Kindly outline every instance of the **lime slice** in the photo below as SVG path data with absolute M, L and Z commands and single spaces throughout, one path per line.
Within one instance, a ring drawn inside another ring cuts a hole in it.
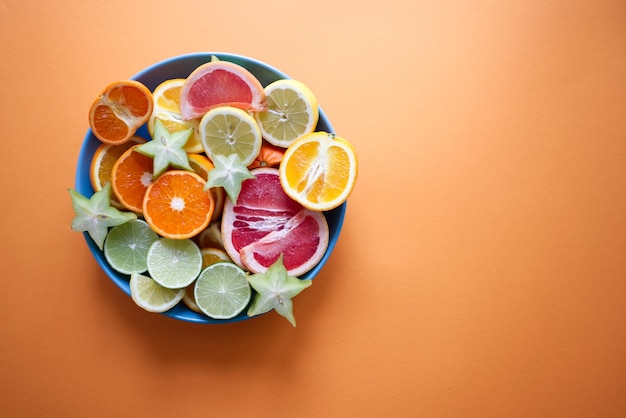
M 153 231 L 145 221 L 136 219 L 114 227 L 109 232 L 105 241 L 104 248 L 104 254 L 107 261 L 114 270 L 124 274 L 130 274 L 134 272 L 141 273 L 147 271 L 147 257 L 148 251 L 152 243 L 158 239 L 158 235 Z
M 218 248 L 207 247 L 200 250 L 203 258 L 203 269 L 218 262 L 232 262 L 225 250 Z M 183 298 L 183 301 L 186 306 L 193 311 L 201 314 L 202 312 L 195 302 L 195 294 L 194 296 L 195 283 L 193 283 L 185 288 L 185 294 Z
M 150 277 L 137 273 L 132 273 L 130 279 L 130 285 L 131 297 L 136 304 L 147 311 L 159 313 L 164 312 L 172 308 L 182 300 L 184 293 L 184 289 L 169 289 L 160 285 Z
M 199 248 L 194 242 L 189 239 L 177 239 L 161 238 L 152 244 L 148 252 L 147 261 L 148 271 L 151 277 L 160 285 L 170 289 L 178 289 L 186 287 L 196 279 L 202 268 L 202 256 Z
M 268 110 L 259 112 L 255 116 L 264 138 L 273 145 L 285 148 L 289 147 L 295 140 L 314 131 L 319 118 L 319 112 L 316 98 L 309 88 L 299 81 L 288 79 L 281 79 L 270 84 L 265 88 Z
M 195 301 L 200 310 L 210 317 L 216 319 L 228 319 L 234 317 L 243 311 L 248 304 L 251 298 L 251 288 L 247 280 L 245 271 L 233 263 L 225 262 L 217 262 L 204 269 L 201 273 L 196 282 L 194 291 Z
M 237 108 L 226 106 L 221 106 L 208 111 L 201 119 L 199 128 L 201 141 L 205 151 L 212 161 L 217 154 L 226 157 L 236 153 L 244 166 L 253 162 L 260 152 L 262 141 L 261 131 L 255 119 L 245 111 Z

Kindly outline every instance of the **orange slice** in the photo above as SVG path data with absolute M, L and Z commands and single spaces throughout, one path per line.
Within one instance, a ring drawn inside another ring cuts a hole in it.
M 192 168 L 203 180 L 208 181 L 208 174 L 214 167 L 211 161 L 205 156 L 201 154 L 188 154 L 189 163 Z M 215 206 L 211 221 L 217 220 L 221 215 L 226 195 L 225 190 L 221 187 L 214 187 L 209 189 L 215 201 Z
M 147 189 L 143 203 L 143 214 L 147 223 L 151 226 L 153 230 L 163 237 L 174 239 L 186 239 L 195 236 L 208 226 L 214 209 L 214 201 L 211 194 L 203 191 L 206 183 L 198 174 L 183 170 L 171 170 L 160 175 Z
M 90 180 L 92 187 L 96 192 L 102 189 L 105 184 L 111 181 L 111 176 L 113 165 L 126 150 L 135 145 L 145 142 L 145 139 L 135 136 L 128 141 L 122 144 L 116 145 L 102 143 L 96 150 L 93 156 L 90 167 Z M 119 209 L 124 208 L 113 193 L 111 196 L 111 205 Z
M 330 210 L 344 203 L 352 191 L 356 182 L 358 167 L 356 154 L 351 144 L 346 140 L 325 132 L 314 132 L 295 141 L 286 151 L 279 168 L 280 180 L 284 190 L 290 197 L 311 210 L 322 211 Z
M 153 106 L 153 99 L 152 94 L 148 88 L 140 82 L 132 80 L 125 80 L 115 82 L 106 87 L 102 93 L 92 104 L 89 114 L 89 123 L 93 133 L 100 141 L 110 144 L 120 144 L 126 142 L 135 134 L 136 130 L 148 120 L 152 112 Z
M 206 247 L 208 248 L 201 248 L 202 260 L 202 267 L 203 269 L 209 266 L 218 262 L 226 261 L 228 262 L 232 262 L 231 258 L 228 255 L 225 250 L 218 248 Z
M 140 145 L 134 145 L 123 153 L 113 165 L 111 175 L 111 182 L 114 193 L 117 198 L 125 208 L 137 213 L 142 213 L 142 207 L 145 194 L 148 187 L 151 184 L 153 175 L 153 159 L 133 150 Z
M 220 106 L 230 106 L 246 110 L 258 111 L 266 109 L 266 97 L 263 87 L 257 78 L 245 68 L 235 63 L 216 60 L 199 66 L 188 76 L 182 88 L 180 96 L 180 107 L 182 116 L 186 120 L 201 118 L 208 110 Z

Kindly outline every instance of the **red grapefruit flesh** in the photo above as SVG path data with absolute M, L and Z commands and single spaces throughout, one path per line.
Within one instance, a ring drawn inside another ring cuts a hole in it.
M 306 209 L 285 194 L 280 183 L 278 168 L 259 168 L 251 171 L 256 177 L 244 182 L 236 204 L 227 198 L 222 215 L 222 232 L 225 250 L 236 263 L 254 273 L 262 273 L 277 260 L 281 253 L 284 254 L 283 262 L 290 276 L 299 276 L 310 270 L 321 260 L 328 246 L 329 233 L 327 221 L 322 213 Z
M 266 109 L 266 97 L 263 87 L 256 77 L 246 69 L 236 64 L 225 61 L 213 61 L 197 67 L 186 79 L 181 89 L 180 102 L 181 113 L 184 119 L 188 120 L 202 117 L 209 110 L 218 106 L 231 106 L 245 110 L 260 111 Z

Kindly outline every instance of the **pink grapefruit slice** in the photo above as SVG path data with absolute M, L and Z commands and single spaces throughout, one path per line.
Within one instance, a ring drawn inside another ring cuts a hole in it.
M 241 191 L 235 205 L 230 199 L 226 200 L 223 212 L 221 228 L 225 250 L 235 263 L 254 273 L 264 273 L 283 253 L 283 261 L 289 275 L 299 276 L 309 271 L 321 260 L 328 246 L 329 234 L 328 225 L 323 213 L 307 209 L 286 195 L 280 183 L 278 168 L 258 168 L 251 171 L 256 177 L 243 182 Z
M 198 67 L 187 77 L 181 89 L 180 100 L 180 110 L 184 119 L 189 120 L 202 117 L 208 110 L 220 106 L 229 106 L 252 111 L 261 111 L 266 109 L 266 96 L 263 87 L 257 78 L 245 68 L 237 64 L 225 61 L 211 61 Z

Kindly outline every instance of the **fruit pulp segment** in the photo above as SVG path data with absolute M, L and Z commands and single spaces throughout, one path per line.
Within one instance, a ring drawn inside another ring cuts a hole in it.
M 215 69 L 202 77 L 191 86 L 189 93 L 189 101 L 193 107 L 203 107 L 216 105 L 225 102 L 223 101 L 232 102 L 250 103 L 253 99 L 251 89 L 241 77 L 222 69 Z
M 253 252 L 253 256 L 259 264 L 265 267 L 269 267 L 277 260 L 281 253 L 284 254 L 284 265 L 287 270 L 291 270 L 301 265 L 312 258 L 317 251 L 320 243 L 320 228 L 318 222 L 311 216 L 304 215 L 307 209 L 303 209 L 300 213 L 289 220 L 284 228 L 266 235 L 256 242 L 251 244 L 249 250 Z
M 270 132 L 274 132 L 281 130 L 282 132 L 276 136 L 287 138 L 292 138 L 302 134 L 305 130 L 310 119 L 307 107 L 304 101 L 295 91 L 287 89 L 277 89 L 272 92 L 268 98 L 268 111 L 259 117 L 266 123 L 265 129 Z
M 335 146 L 331 146 L 328 151 L 329 160 L 332 161 L 332 165 L 333 169 L 327 172 L 325 178 L 324 186 L 322 189 L 321 201 L 325 201 L 327 202 L 335 200 L 343 194 L 348 186 L 350 175 L 350 159 L 345 150 L 341 147 Z
M 122 108 L 127 109 L 133 117 L 141 118 L 146 116 L 150 107 L 150 103 L 145 93 L 135 87 L 129 86 L 122 86 L 111 89 L 107 96 L 109 100 L 115 103 L 120 103 L 120 112 Z
M 156 104 L 160 107 L 164 109 L 168 110 L 172 112 L 180 112 L 180 108 L 179 103 L 180 93 L 182 86 L 182 82 L 176 87 L 172 87 L 166 90 L 165 91 L 162 96 L 159 97 Z
M 95 109 L 94 116 L 94 126 L 98 132 L 105 135 L 109 139 L 113 141 L 123 139 L 128 135 L 129 129 L 128 125 L 121 119 L 117 115 L 110 106 L 100 105 Z

